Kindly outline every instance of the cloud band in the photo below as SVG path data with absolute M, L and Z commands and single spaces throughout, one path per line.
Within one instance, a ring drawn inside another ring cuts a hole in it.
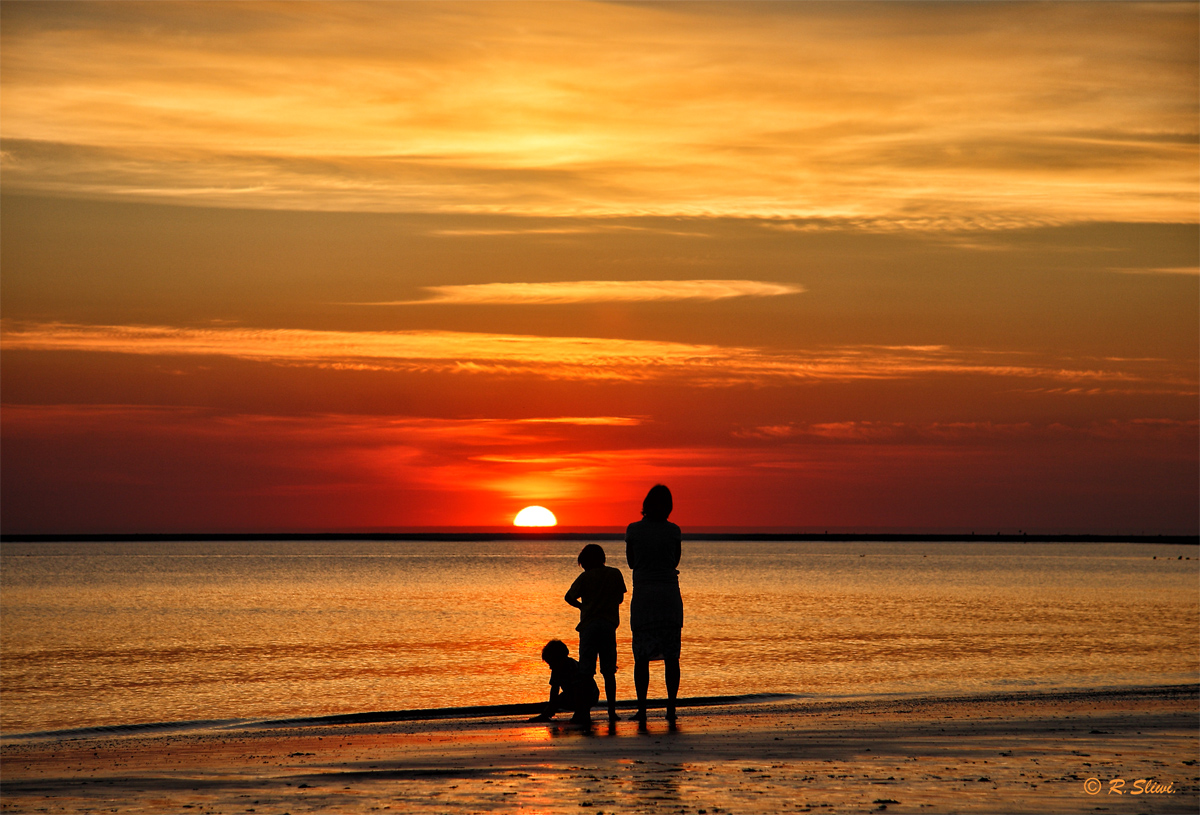
M 1194 361 L 1037 358 L 1023 353 L 981 352 L 937 346 L 848 346 L 806 350 L 767 351 L 763 349 L 657 341 L 577 337 L 556 337 L 440 331 L 348 332 L 297 329 L 187 328 L 152 326 L 93 326 L 54 323 L 5 325 L 0 334 L 4 350 L 95 352 L 171 356 L 221 356 L 276 364 L 359 370 L 537 376 L 564 380 L 631 381 L 675 380 L 697 386 L 760 385 L 808 381 L 886 380 L 947 375 L 967 375 L 1050 381 L 1069 393 L 1090 394 L 1111 391 L 1158 391 L 1195 396 L 1197 389 Z
M 636 302 L 690 300 L 712 301 L 740 297 L 767 297 L 802 293 L 804 288 L 796 285 L 744 280 L 641 280 L 637 281 L 590 281 L 494 283 L 424 287 L 435 296 L 421 300 L 397 301 L 358 304 L 363 305 L 463 304 L 562 304 L 612 302 Z

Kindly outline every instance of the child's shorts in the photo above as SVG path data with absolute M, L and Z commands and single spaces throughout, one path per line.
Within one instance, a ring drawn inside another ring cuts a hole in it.
M 561 707 L 572 711 L 575 715 L 586 718 L 590 710 L 599 700 L 600 693 L 596 682 L 592 677 L 581 676 L 579 681 L 574 683 L 571 687 L 563 689 L 559 702 Z
M 601 674 L 614 674 L 617 669 L 617 660 L 615 636 L 615 628 L 607 625 L 593 625 L 579 632 L 579 664 L 582 673 L 594 676 L 596 672 L 596 664 L 598 659 Z

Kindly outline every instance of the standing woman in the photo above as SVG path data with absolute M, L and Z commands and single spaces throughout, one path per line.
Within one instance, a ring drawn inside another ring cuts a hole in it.
M 642 520 L 629 525 L 626 532 L 627 562 L 632 570 L 633 592 L 630 608 L 635 685 L 639 708 L 633 718 L 642 723 L 646 721 L 646 703 L 649 680 L 649 665 L 651 661 L 663 660 L 668 699 L 666 717 L 672 724 L 676 718 L 675 706 L 680 678 L 679 662 L 683 619 L 683 605 L 678 583 L 678 566 L 681 556 L 681 530 L 667 519 L 673 508 L 671 493 L 666 486 L 659 484 L 651 488 L 643 501 Z

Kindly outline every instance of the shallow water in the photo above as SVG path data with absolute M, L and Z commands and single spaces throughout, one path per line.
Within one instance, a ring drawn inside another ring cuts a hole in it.
M 544 697 L 548 675 L 537 654 L 548 639 L 559 636 L 575 651 L 577 612 L 561 599 L 577 572 L 578 542 L 408 542 L 12 543 L 0 552 L 0 726 L 5 734 L 67 728 L 206 719 L 278 718 L 379 710 L 538 701 Z M 1121 544 L 830 543 L 686 542 L 680 580 L 686 608 L 681 696 L 774 692 L 834 697 L 1176 684 L 1200 682 L 1200 554 L 1195 547 Z M 618 637 L 620 698 L 633 696 L 625 607 Z M 624 567 L 623 543 L 609 542 L 610 565 Z M 661 672 L 652 671 L 651 695 L 662 695 Z

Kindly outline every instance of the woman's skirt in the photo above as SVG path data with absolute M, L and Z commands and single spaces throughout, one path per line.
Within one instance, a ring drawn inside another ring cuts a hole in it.
M 683 623 L 683 605 L 678 585 L 674 583 L 648 583 L 635 585 L 630 607 L 630 622 L 632 634 L 632 649 L 636 661 L 652 661 L 679 658 L 681 649 L 681 630 Z

